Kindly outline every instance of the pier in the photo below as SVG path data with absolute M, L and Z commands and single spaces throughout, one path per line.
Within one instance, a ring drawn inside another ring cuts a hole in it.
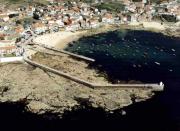
M 0 58 L 0 63 L 4 63 L 13 62 L 17 62 L 21 61 L 19 62 L 23 61 L 23 57 L 21 56 L 17 57 L 8 57 Z
M 148 84 L 103 84 L 105 85 L 101 84 L 97 84 L 90 82 L 87 81 L 79 78 L 75 76 L 73 76 L 67 73 L 62 72 L 64 71 L 57 70 L 43 64 L 41 64 L 37 62 L 30 60 L 28 56 L 24 55 L 24 61 L 27 62 L 27 63 L 40 68 L 43 70 L 54 73 L 55 74 L 59 75 L 63 77 L 78 83 L 94 89 L 107 88 L 133 88 L 146 89 L 150 89 L 154 91 L 163 91 L 164 87 L 164 84 L 162 82 L 159 84 L 150 84 L 152 83 Z
M 50 50 L 57 52 L 63 53 L 68 55 L 77 59 L 79 59 L 90 62 L 95 62 L 95 59 L 90 58 L 80 55 L 75 54 L 64 50 L 55 48 L 55 47 L 44 45 L 37 43 L 34 42 L 34 44 L 44 48 Z

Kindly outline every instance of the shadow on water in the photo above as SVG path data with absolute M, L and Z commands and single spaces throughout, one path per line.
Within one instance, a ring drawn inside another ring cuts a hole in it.
M 126 130 L 131 131 L 129 130 L 140 131 L 173 131 L 177 130 L 177 126 L 172 120 L 171 116 L 168 116 L 168 110 L 162 106 L 164 105 L 158 103 L 156 99 L 157 99 L 158 95 L 152 99 L 153 100 L 135 104 L 124 109 L 127 113 L 127 115 L 123 116 L 120 113 L 120 111 L 117 111 L 113 114 L 109 114 L 105 113 L 102 109 L 93 109 L 87 106 L 85 109 L 81 109 L 71 112 L 67 112 L 62 119 L 53 118 L 52 120 L 47 119 L 47 116 L 39 116 L 24 111 L 24 104 L 20 103 L 12 104 L 0 104 L 0 123 L 1 129 L 12 130 L 45 130 L 43 131 L 50 130 L 84 130 L 88 129 L 92 130 L 96 129 L 107 130 Z

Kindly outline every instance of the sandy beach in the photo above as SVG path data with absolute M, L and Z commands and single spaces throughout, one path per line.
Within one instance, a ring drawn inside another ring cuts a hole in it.
M 66 47 L 68 43 L 79 39 L 82 35 L 86 33 L 86 31 L 68 32 L 70 31 L 63 31 L 55 33 L 54 33 L 42 35 L 43 36 L 39 36 L 36 38 L 34 40 L 35 43 L 44 44 L 50 46 L 51 46 L 62 49 Z
M 159 31 L 165 30 L 165 25 L 162 24 L 158 22 L 142 22 L 143 27 L 147 29 L 152 29 L 161 30 Z
M 136 22 L 134 26 L 133 24 L 127 25 L 121 25 L 120 27 L 116 27 L 108 25 L 101 28 L 91 30 L 81 31 L 72 32 L 68 31 L 64 31 L 48 34 L 47 34 L 40 36 L 36 37 L 34 40 L 35 43 L 43 44 L 54 47 L 61 49 L 64 49 L 70 42 L 75 41 L 84 36 L 89 36 L 101 33 L 115 30 L 120 29 L 129 29 L 144 30 L 156 32 L 160 32 L 166 35 L 171 35 L 166 32 L 167 26 L 168 25 L 161 25 L 160 23 L 156 22 L 145 22 L 141 23 L 137 23 L 139 24 L 138 26 Z M 174 33 L 170 34 L 173 35 Z
M 68 44 L 69 43 L 73 41 L 75 41 L 84 36 L 89 36 L 105 32 L 115 30 L 119 28 L 115 27 L 112 26 L 108 25 L 106 25 L 108 26 L 104 26 L 101 28 L 89 30 L 79 31 L 74 32 L 68 31 L 62 31 L 54 33 L 46 34 L 36 37 L 33 41 L 36 43 L 43 44 L 54 47 L 61 49 L 64 49 Z

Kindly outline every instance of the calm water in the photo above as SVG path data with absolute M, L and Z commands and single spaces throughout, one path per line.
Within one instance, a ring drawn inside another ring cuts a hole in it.
M 161 93 L 157 94 L 157 96 L 150 100 L 146 102 L 136 104 L 127 108 L 127 117 L 120 121 L 124 125 L 128 125 L 128 121 L 131 126 L 124 129 L 145 130 L 166 130 L 170 131 L 175 130 L 180 130 L 180 38 L 167 37 L 159 33 L 155 33 L 144 31 L 119 30 L 119 31 L 110 32 L 80 39 L 69 46 L 66 50 L 69 51 L 96 59 L 96 62 L 91 65 L 99 70 L 108 74 L 108 78 L 112 81 L 124 80 L 126 81 L 135 80 L 145 82 L 158 82 L 163 81 L 165 85 L 165 91 Z

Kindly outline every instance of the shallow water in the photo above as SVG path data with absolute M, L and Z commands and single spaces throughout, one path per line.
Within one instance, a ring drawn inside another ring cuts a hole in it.
M 139 103 L 129 107 L 127 110 L 129 111 L 128 115 L 128 121 L 135 120 L 139 121 L 145 125 L 153 128 L 150 129 L 167 130 L 176 130 L 180 129 L 180 38 L 177 38 L 165 36 L 159 33 L 155 33 L 144 31 L 120 30 L 115 31 L 79 39 L 81 40 L 74 42 L 73 46 L 66 48 L 66 50 L 72 52 L 90 57 L 96 59 L 96 62 L 92 66 L 97 69 L 108 74 L 108 78 L 112 81 L 124 80 L 127 81 L 133 80 L 151 83 L 163 81 L 165 85 L 165 91 L 159 94 L 151 100 L 145 103 Z M 145 121 L 150 124 L 144 124 Z

